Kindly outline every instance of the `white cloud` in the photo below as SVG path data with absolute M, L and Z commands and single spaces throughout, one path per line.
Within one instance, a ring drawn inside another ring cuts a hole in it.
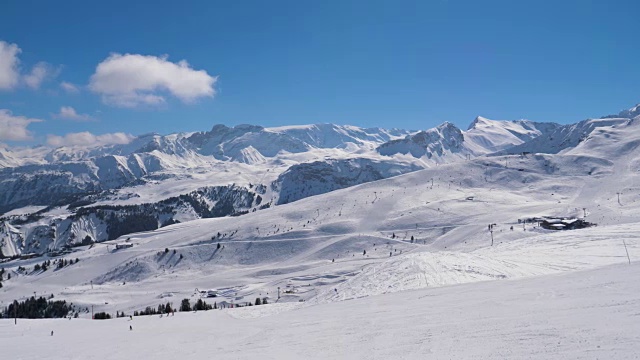
M 29 74 L 23 76 L 23 80 L 27 86 L 33 89 L 38 89 L 44 80 L 56 77 L 60 71 L 55 69 L 50 65 L 44 62 L 39 62 L 34 66 Z
M 43 121 L 39 119 L 29 118 L 22 116 L 14 116 L 8 109 L 0 109 L 0 140 L 13 141 L 25 141 L 33 139 L 31 132 L 27 128 L 30 123 L 39 122 Z
M 213 97 L 216 92 L 214 88 L 217 78 L 209 75 L 205 70 L 194 70 L 185 60 L 175 63 L 168 61 L 166 57 L 147 56 L 136 54 L 121 54 L 112 54 L 97 66 L 95 73 L 91 76 L 89 87 L 92 91 L 102 96 L 103 102 L 120 107 L 134 107 L 142 105 L 156 105 L 164 103 L 166 99 L 163 94 L 169 93 L 187 104 L 203 97 Z
M 127 134 L 121 132 L 113 133 L 108 133 L 99 135 L 95 135 L 89 132 L 81 132 L 77 133 L 68 133 L 63 136 L 53 135 L 47 135 L 47 144 L 55 147 L 66 146 L 97 146 L 117 144 L 127 144 L 135 138 L 133 135 Z
M 21 75 L 20 66 L 20 61 L 18 57 L 21 51 L 17 44 L 10 44 L 0 40 L 0 90 L 11 90 L 21 83 L 32 89 L 38 89 L 42 83 L 46 80 L 55 78 L 60 72 L 61 67 L 56 68 L 45 62 L 40 62 L 34 65 L 29 74 Z
M 63 81 L 63 82 L 60 83 L 60 88 L 67 92 L 68 93 L 77 93 L 80 91 L 78 87 L 75 85 L 71 83 Z
M 87 114 L 81 114 L 77 113 L 73 107 L 69 106 L 61 106 L 59 113 L 53 115 L 54 118 L 64 119 L 69 120 L 82 122 L 85 121 L 94 121 L 95 119 L 91 116 Z
M 15 44 L 10 44 L 0 40 L 0 90 L 9 90 L 14 88 L 18 84 L 19 78 L 19 67 L 18 69 L 19 62 L 18 55 L 22 50 Z

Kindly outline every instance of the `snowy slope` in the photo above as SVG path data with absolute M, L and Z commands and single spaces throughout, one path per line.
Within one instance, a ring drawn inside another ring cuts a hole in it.
M 607 119 L 591 119 L 582 121 L 575 124 L 563 125 L 543 136 L 538 137 L 526 142 L 499 152 L 497 154 L 516 154 L 525 152 L 530 153 L 547 153 L 554 154 L 576 146 L 590 135 L 595 129 L 614 126 L 629 121 L 625 118 L 609 118 Z
M 22 253 L 22 249 L 21 249 L 24 244 L 24 239 L 20 231 L 6 221 L 2 221 L 0 224 L 0 254 L 4 256 L 9 257 L 19 255 Z
M 631 226 L 623 231 L 634 233 L 640 204 L 637 138 L 640 133 L 637 120 L 608 120 L 573 127 L 591 129 L 587 138 L 559 153 L 481 156 L 468 160 L 463 159 L 418 171 L 420 158 L 376 155 L 372 150 L 355 157 L 344 149 L 316 149 L 310 152 L 282 154 L 259 165 L 208 158 L 219 170 L 206 169 L 206 162 L 183 178 L 145 178 L 146 183 L 114 189 L 107 197 L 83 198 L 76 207 L 50 207 L 33 214 L 17 214 L 5 219 L 8 225 L 3 237 L 7 251 L 39 252 L 79 244 L 86 238 L 102 242 L 90 248 L 79 246 L 69 256 L 82 258 L 81 265 L 51 274 L 20 275 L 7 284 L 1 299 L 34 291 L 62 292 L 73 301 L 98 304 L 86 298 L 86 284 L 93 281 L 110 294 L 132 291 L 129 282 L 147 291 L 136 291 L 124 302 L 112 301 L 107 310 L 132 309 L 155 302 L 158 286 L 170 279 L 177 294 L 189 295 L 194 288 L 230 287 L 248 298 L 289 285 L 303 290 L 289 300 L 333 301 L 330 290 L 341 284 L 353 289 L 352 297 L 400 289 L 506 277 L 535 276 L 552 272 L 581 269 L 619 262 L 623 257 L 610 256 L 602 263 L 584 248 L 579 238 L 568 253 L 556 250 L 554 242 L 563 241 L 562 236 L 531 226 L 520 229 L 518 219 L 547 215 L 583 217 L 598 224 L 598 228 L 575 232 L 588 240 L 610 236 L 613 242 L 603 242 L 597 250 L 619 252 L 620 229 L 615 226 Z M 84 166 L 97 177 L 117 179 L 131 175 L 128 157 L 112 154 Z M 437 139 L 450 142 L 435 142 L 444 152 L 455 153 L 455 138 L 464 142 L 464 133 L 448 124 L 430 133 Z M 542 129 L 526 131 L 526 123 L 501 125 L 520 141 Z M 162 159 L 165 165 L 178 170 L 182 156 L 165 154 L 156 149 L 147 155 Z M 368 271 L 377 269 L 391 275 L 397 269 L 409 269 L 406 280 L 401 272 L 377 284 Z M 537 250 L 545 255 L 542 265 L 526 266 L 522 258 Z M 443 263 L 422 281 L 413 282 L 414 273 L 425 273 L 436 260 Z M 134 248 L 114 252 L 113 245 L 130 237 Z M 10 261 L 11 267 L 35 265 L 40 259 Z M 264 128 L 242 128 L 234 130 L 260 137 Z M 285 131 L 311 131 L 303 127 L 272 130 L 272 134 L 287 136 Z M 497 224 L 493 250 L 486 224 Z M 120 172 L 104 171 L 90 164 L 103 164 Z M 177 252 L 172 256 L 157 255 L 168 247 Z M 498 261 L 492 251 L 503 251 L 506 261 Z M 491 122 L 471 127 L 495 129 Z M 630 237 L 630 251 L 636 250 L 635 238 Z M 458 267 L 473 263 L 473 272 Z M 522 244 L 514 250 L 502 244 Z M 143 163 L 144 154 L 131 154 Z M 573 257 L 577 265 L 563 266 Z M 215 216 L 242 215 L 237 217 L 211 218 Z M 226 182 L 225 186 L 201 186 Z M 363 142 L 372 140 L 361 134 Z M 83 177 L 71 176 L 76 182 Z
M 43 359 L 126 359 L 135 358 L 172 359 L 185 357 L 231 359 L 369 359 L 382 358 L 423 359 L 427 357 L 439 359 L 637 359 L 640 334 L 636 309 L 640 301 L 640 267 L 634 263 L 569 274 L 514 281 L 499 281 L 419 290 L 296 309 L 287 304 L 268 305 L 194 313 L 180 313 L 167 317 L 150 316 L 99 321 L 81 319 L 63 320 L 19 320 L 15 326 L 10 319 L 0 320 L 0 336 L 3 340 L 3 353 L 10 357 L 28 360 Z
M 375 161 L 363 158 L 356 158 L 345 160 L 337 160 L 331 159 L 309 163 L 305 163 L 293 166 L 280 175 L 274 183 L 279 194 L 277 205 L 284 204 L 312 196 L 364 183 L 419 170 L 421 167 L 410 163 Z
M 37 258 L 6 260 L 1 264 L 12 276 L 0 290 L 0 308 L 34 293 L 66 300 L 88 310 L 128 313 L 167 302 L 177 305 L 184 297 L 194 302 L 201 295 L 194 289 L 218 289 L 219 297 L 210 301 L 244 304 L 266 296 L 273 305 L 194 314 L 87 323 L 88 312 L 80 312 L 80 320 L 21 322 L 20 337 L 9 322 L 0 320 L 0 338 L 10 338 L 9 352 L 27 358 L 43 358 L 41 346 L 24 349 L 24 338 L 44 337 L 38 345 L 51 341 L 50 330 L 75 344 L 55 354 L 61 358 L 87 357 L 102 346 L 101 357 L 121 358 L 139 354 L 161 358 L 189 352 L 192 356 L 248 357 L 297 358 L 391 357 L 422 358 L 429 352 L 435 357 L 522 358 L 632 358 L 637 355 L 637 261 L 640 257 L 640 120 L 623 118 L 591 120 L 565 126 L 518 122 L 499 122 L 478 118 L 466 133 L 449 124 L 411 135 L 385 131 L 318 125 L 266 129 L 254 126 L 218 127 L 209 132 L 154 138 L 150 152 L 116 154 L 47 165 L 50 174 L 64 168 L 80 184 L 112 184 L 130 179 L 137 182 L 81 198 L 74 207 L 23 208 L 4 216 L 0 230 L 3 251 L 16 254 L 80 243 L 86 237 L 100 242 Z M 582 218 L 598 226 L 579 230 L 551 231 L 521 220 L 541 216 Z M 35 264 L 59 258 L 81 261 L 58 270 L 33 271 Z M 46 185 L 46 171 L 34 176 L 18 168 L 4 171 L 35 179 Z M 159 336 L 169 336 L 176 341 L 148 345 Z M 204 333 L 213 338 L 217 345 L 199 341 Z M 116 249 L 116 244 L 132 244 L 132 248 Z M 25 196 L 13 189 L 7 197 Z M 102 339 L 77 345 L 81 339 Z M 211 217 L 212 213 L 242 216 Z
M 621 240 L 625 239 L 631 258 L 639 257 L 638 216 L 640 193 L 631 185 L 640 183 L 640 172 L 618 167 L 615 155 L 609 160 L 573 154 L 495 157 L 453 163 L 335 191 L 237 217 L 195 220 L 164 227 L 155 231 L 124 235 L 119 240 L 104 242 L 89 249 L 81 247 L 67 257 L 81 259 L 80 264 L 55 272 L 17 276 L 5 284 L 0 301 L 9 301 L 16 296 L 34 291 L 52 293 L 79 304 L 93 305 L 108 311 L 131 311 L 156 304 L 161 293 L 170 292 L 174 298 L 191 297 L 195 288 L 231 288 L 221 300 L 247 301 L 268 293 L 272 298 L 278 287 L 293 289 L 287 301 L 326 302 L 401 290 L 481 280 L 525 277 L 590 268 L 627 261 Z M 586 212 L 588 220 L 598 223 L 597 228 L 557 233 L 528 224 L 523 229 L 517 220 L 542 215 L 582 217 Z M 134 248 L 114 251 L 114 244 L 130 238 Z M 9 267 L 32 266 L 41 259 L 13 261 Z M 487 224 L 495 224 L 493 248 Z M 99 291 L 93 294 L 88 284 L 92 281 Z M 622 191 L 621 203 L 617 202 L 616 191 Z M 531 254 L 538 254 L 539 261 L 531 261 Z M 165 247 L 171 251 L 163 256 Z
M 49 341 L 74 343 L 49 358 L 83 358 L 100 351 L 100 357 L 118 359 L 136 355 L 173 358 L 187 349 L 192 357 L 208 356 L 213 350 L 219 358 L 364 358 L 381 357 L 423 358 L 426 352 L 436 357 L 533 358 L 634 358 L 640 330 L 634 316 L 638 301 L 637 260 L 640 256 L 640 192 L 629 186 L 640 183 L 640 173 L 623 164 L 638 151 L 629 148 L 636 130 L 633 123 L 624 128 L 612 128 L 580 144 L 600 149 L 608 135 L 619 141 L 606 150 L 608 160 L 588 148 L 569 154 L 492 157 L 443 165 L 324 194 L 238 217 L 196 220 L 168 226 L 155 231 L 132 234 L 88 248 L 82 246 L 63 258 L 80 258 L 80 262 L 60 270 L 33 273 L 29 270 L 43 259 L 15 260 L 2 265 L 13 274 L 0 291 L 0 307 L 32 293 L 50 295 L 96 311 L 133 311 L 168 302 L 177 305 L 185 297 L 193 303 L 199 298 L 194 289 L 219 289 L 220 296 L 206 301 L 242 304 L 267 295 L 274 303 L 279 287 L 283 298 L 276 304 L 198 313 L 179 313 L 173 317 L 139 317 L 98 322 L 85 320 L 91 315 L 81 311 L 79 320 L 18 320 L 18 328 L 9 320 L 0 320 L 0 337 L 9 340 L 4 350 L 27 359 L 43 358 Z M 532 224 L 518 224 L 518 219 L 543 215 L 580 216 L 585 213 L 598 227 L 564 232 L 545 231 Z M 133 247 L 115 251 L 114 246 L 128 238 Z M 41 337 L 38 346 L 24 347 L 21 342 Z M 157 345 L 157 337 L 170 336 L 172 341 Z M 202 335 L 215 339 L 214 345 L 201 342 Z M 623 189 L 622 203 L 617 203 L 616 189 Z M 487 231 L 488 223 L 495 223 L 493 235 Z M 17 266 L 26 266 L 26 273 L 17 272 Z
M 472 143 L 468 146 L 477 154 L 484 154 L 497 152 L 547 134 L 559 127 L 561 125 L 554 123 L 548 123 L 532 122 L 527 120 L 507 121 L 497 121 L 481 117 L 477 117 L 464 133 L 465 142 Z

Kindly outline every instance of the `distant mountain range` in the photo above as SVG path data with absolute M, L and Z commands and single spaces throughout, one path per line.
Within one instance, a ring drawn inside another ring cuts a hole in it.
M 465 131 L 450 123 L 445 123 L 431 129 L 416 131 L 321 124 L 267 128 L 254 125 L 215 125 L 210 131 L 164 135 L 148 134 L 135 137 L 129 144 L 90 147 L 30 148 L 0 148 L 0 256 L 12 256 L 32 252 L 41 253 L 79 244 L 111 239 L 136 231 L 153 230 L 165 225 L 207 217 L 236 216 L 359 184 L 378 180 L 447 163 L 463 161 L 477 157 L 529 153 L 555 154 L 577 152 L 597 152 L 599 148 L 606 148 L 607 130 L 638 120 L 640 105 L 617 114 L 566 125 L 519 120 L 500 121 L 477 117 Z

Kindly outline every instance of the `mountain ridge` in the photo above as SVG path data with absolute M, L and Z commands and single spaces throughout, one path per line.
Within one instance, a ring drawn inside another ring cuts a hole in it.
M 639 144 L 629 137 L 637 133 L 633 120 L 626 118 L 605 118 L 564 125 L 523 120 L 506 121 L 494 120 L 478 116 L 464 131 L 448 121 L 434 128 L 420 131 L 356 127 L 347 125 L 323 124 L 299 125 L 269 128 L 244 124 L 232 127 L 216 124 L 209 131 L 161 135 L 150 133 L 135 138 L 128 144 L 93 147 L 55 148 L 46 153 L 43 147 L 32 149 L 41 159 L 30 159 L 28 164 L 0 168 L 0 213 L 16 213 L 11 216 L 0 217 L 12 230 L 3 232 L 0 237 L 4 244 L 11 242 L 11 253 L 15 255 L 25 251 L 44 252 L 78 244 L 88 235 L 95 241 L 103 241 L 122 234 L 112 222 L 102 220 L 105 206 L 121 209 L 121 221 L 128 222 L 143 214 L 152 214 L 145 220 L 149 231 L 176 221 L 189 221 L 201 218 L 238 215 L 288 203 L 352 186 L 479 157 L 487 158 L 534 153 L 553 155 L 564 154 L 579 166 L 587 166 L 588 170 L 573 169 L 576 174 L 610 174 L 613 164 L 597 149 L 604 148 L 614 151 L 615 145 L 608 139 L 616 139 L 631 153 Z M 538 158 L 545 163 L 547 173 L 557 173 L 559 164 L 545 155 Z M 15 164 L 17 160 L 10 149 L 0 149 L 0 162 Z M 99 234 L 86 232 L 84 223 L 91 223 L 102 230 Z M 250 204 L 241 199 L 251 196 L 257 199 L 261 199 Z M 629 161 L 630 167 L 639 166 L 640 162 L 632 157 Z M 30 154 L 28 149 L 19 149 L 16 154 Z M 209 188 L 228 189 L 223 192 L 204 190 Z M 268 189 L 258 194 L 255 188 Z M 161 206 L 163 211 L 148 210 Z

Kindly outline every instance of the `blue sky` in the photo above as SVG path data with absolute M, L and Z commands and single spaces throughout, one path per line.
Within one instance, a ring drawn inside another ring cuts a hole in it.
M 4 42 L 5 56 L 0 56 L 0 142 L 11 144 L 61 144 L 70 139 L 47 136 L 83 132 L 98 134 L 121 132 L 128 134 L 207 130 L 217 123 L 232 125 L 247 123 L 269 126 L 325 122 L 353 125 L 426 129 L 448 120 L 465 129 L 477 114 L 494 119 L 526 119 L 566 123 L 616 112 L 640 102 L 639 40 L 640 30 L 640 3 L 634 0 L 622 1 L 479 1 L 475 0 L 371 1 L 113 1 L 105 2 L 4 0 L 0 14 L 0 41 Z M 2 65 L 10 46 L 19 48 L 13 81 L 2 78 Z M 8 135 L 9 127 L 23 126 L 27 133 Z M 188 65 L 175 65 L 185 59 Z M 61 88 L 63 82 L 73 85 Z

